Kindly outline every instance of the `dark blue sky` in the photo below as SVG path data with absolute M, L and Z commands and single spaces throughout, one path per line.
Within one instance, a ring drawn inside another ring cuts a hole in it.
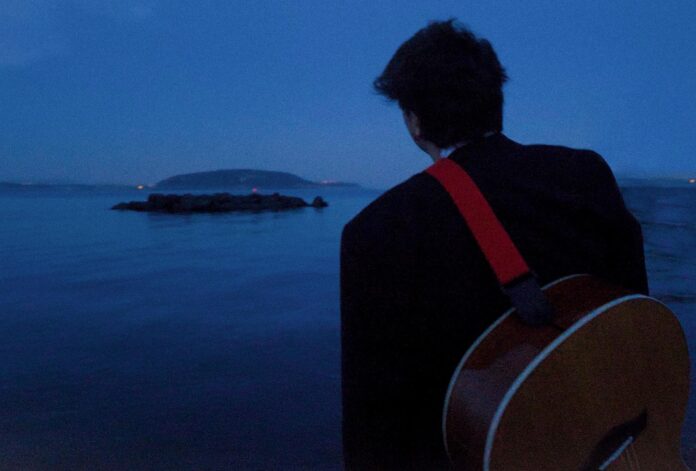
M 522 143 L 548 143 L 595 149 L 605 157 L 618 175 L 685 175 L 696 171 L 696 1 L 618 1 L 333 1 L 47 0 L 0 0 L 0 180 L 149 183 L 177 173 L 224 168 L 257 168 L 292 172 L 307 178 L 356 181 L 371 187 L 386 188 L 425 168 L 431 161 L 409 141 L 398 108 L 373 94 L 371 84 L 398 46 L 429 20 L 455 17 L 492 42 L 511 79 L 506 86 L 505 133 Z

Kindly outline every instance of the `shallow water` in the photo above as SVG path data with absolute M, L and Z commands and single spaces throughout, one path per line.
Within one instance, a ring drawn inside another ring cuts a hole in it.
M 199 215 L 187 216 L 108 211 L 112 204 L 145 196 L 137 192 L 43 190 L 0 193 L 0 432 L 0 469 L 341 469 L 340 420 L 338 248 L 342 226 L 380 192 L 337 189 L 283 191 L 310 199 L 320 193 L 331 205 L 324 209 L 307 208 L 279 213 Z M 696 206 L 696 188 L 656 188 L 631 186 L 624 189 L 626 200 L 643 225 L 651 292 L 676 311 L 691 340 L 692 357 L 696 359 L 696 223 L 692 220 Z M 688 434 L 696 437 L 696 410 L 692 400 L 687 423 Z

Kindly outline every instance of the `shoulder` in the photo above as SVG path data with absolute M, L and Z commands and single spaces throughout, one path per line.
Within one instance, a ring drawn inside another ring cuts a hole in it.
M 547 158 L 554 158 L 572 166 L 577 170 L 582 171 L 596 171 L 603 172 L 610 170 L 608 165 L 604 158 L 597 152 L 593 150 L 585 148 L 578 148 L 559 145 L 537 144 L 530 144 L 522 146 L 526 154 Z
M 539 159 L 548 170 L 549 182 L 554 188 L 557 194 L 568 192 L 578 197 L 582 208 L 589 208 L 598 214 L 611 215 L 624 210 L 624 202 L 614 174 L 607 160 L 597 151 L 586 148 L 575 148 L 563 146 L 535 145 L 525 146 L 527 151 L 536 155 L 555 156 L 550 158 Z
M 536 144 L 523 145 L 527 152 L 539 155 L 548 156 L 556 156 L 573 160 L 579 167 L 598 170 L 606 170 L 610 168 L 604 158 L 596 151 L 586 148 L 580 148 L 558 145 Z
M 579 149 L 567 146 L 560 145 L 546 144 L 542 144 L 534 143 L 532 144 L 523 144 L 522 146 L 526 151 L 537 154 L 554 155 L 566 155 L 566 156 L 585 151 L 587 149 Z
M 423 197 L 428 191 L 429 177 L 422 172 L 420 172 L 388 189 L 366 206 L 345 224 L 342 234 L 343 239 L 354 238 L 358 237 L 363 240 L 387 240 L 389 236 L 394 236 L 398 233 L 403 233 L 413 222 L 415 214 L 428 199 Z
M 574 174 L 578 179 L 581 187 L 589 191 L 603 190 L 613 191 L 617 189 L 617 183 L 613 172 L 610 166 L 603 156 L 594 150 L 586 149 L 572 149 L 572 155 Z
M 490 149 L 492 155 L 491 163 L 482 166 L 488 174 L 498 170 L 501 178 L 506 175 L 513 180 L 532 179 L 552 186 L 561 188 L 565 187 L 577 190 L 593 175 L 597 174 L 605 176 L 611 172 L 604 158 L 597 152 L 588 148 L 544 143 L 522 143 L 511 139 L 502 134 L 496 141 L 492 141 Z
M 538 169 L 540 173 L 558 181 L 554 182 L 559 185 L 569 185 L 580 191 L 598 187 L 615 186 L 615 181 L 613 173 L 609 165 L 603 156 L 595 150 L 585 148 L 544 144 L 528 144 L 519 146 L 518 152 L 522 154 L 533 168 Z

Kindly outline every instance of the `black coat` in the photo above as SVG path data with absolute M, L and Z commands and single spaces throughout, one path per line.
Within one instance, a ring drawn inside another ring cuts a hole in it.
M 441 430 L 442 407 L 450 377 L 468 346 L 510 306 L 486 261 L 448 194 L 433 177 L 421 171 L 382 194 L 345 225 L 341 240 L 341 321 L 344 460 L 348 469 L 447 469 Z M 640 225 L 626 207 L 611 170 L 599 153 L 558 146 L 518 144 L 500 133 L 457 150 L 448 157 L 464 167 L 477 184 L 542 285 L 568 274 L 591 273 L 647 295 L 648 290 Z

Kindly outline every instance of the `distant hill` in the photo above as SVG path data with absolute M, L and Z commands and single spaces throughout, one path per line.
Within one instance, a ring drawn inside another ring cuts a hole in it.
M 317 182 L 310 181 L 293 174 L 285 172 L 247 169 L 230 169 L 177 175 L 158 182 L 154 187 L 158 189 L 180 189 L 257 187 L 262 188 L 315 188 L 331 186 L 358 186 L 354 183 L 336 182 L 331 181 Z

